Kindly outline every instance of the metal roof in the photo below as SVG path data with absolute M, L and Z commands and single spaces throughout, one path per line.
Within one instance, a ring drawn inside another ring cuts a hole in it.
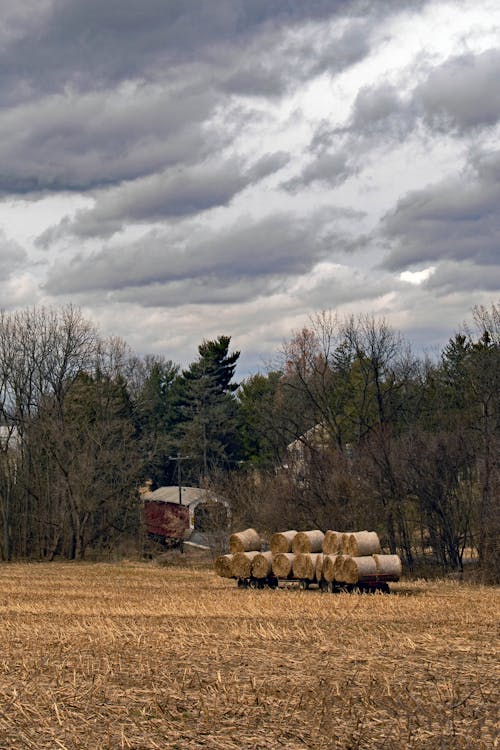
M 216 496 L 212 493 L 204 488 L 190 487 L 181 486 L 181 504 L 184 506 L 189 506 L 193 504 L 208 500 L 215 500 L 227 504 L 224 499 Z M 152 501 L 176 504 L 179 504 L 179 487 L 175 485 L 161 487 L 151 492 L 145 492 L 141 498 L 145 501 Z

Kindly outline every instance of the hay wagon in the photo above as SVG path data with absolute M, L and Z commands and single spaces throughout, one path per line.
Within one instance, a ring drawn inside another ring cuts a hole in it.
M 398 555 L 382 553 L 377 533 L 367 531 L 342 533 L 331 531 L 324 533 L 319 530 L 299 532 L 295 530 L 274 534 L 269 541 L 270 551 L 263 551 L 263 544 L 258 533 L 252 528 L 231 535 L 229 542 L 230 554 L 219 556 L 215 562 L 215 572 L 221 576 L 236 579 L 238 588 L 258 588 L 297 587 L 303 590 L 314 588 L 326 593 L 344 592 L 389 593 L 389 582 L 399 580 L 402 572 L 401 560 Z

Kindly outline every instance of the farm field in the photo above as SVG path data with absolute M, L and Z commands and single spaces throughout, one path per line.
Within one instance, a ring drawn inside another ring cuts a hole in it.
M 322 594 L 317 591 L 238 589 L 234 581 L 220 578 L 209 570 L 157 566 L 153 564 L 51 564 L 3 564 L 0 568 L 0 750 L 45 749 L 139 750 L 192 749 L 320 750 L 490 749 L 498 746 L 499 622 L 500 590 L 448 582 L 391 583 L 391 595 Z

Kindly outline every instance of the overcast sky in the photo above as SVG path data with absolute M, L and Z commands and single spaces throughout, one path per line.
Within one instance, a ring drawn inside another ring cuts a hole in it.
M 471 306 L 500 301 L 500 3 L 496 0 L 411 1 L 392 0 L 3 0 L 0 24 L 0 304 L 5 309 L 76 302 L 105 335 L 122 336 L 137 353 L 160 353 L 185 365 L 194 358 L 200 340 L 226 334 L 242 353 L 242 373 L 257 371 L 312 312 L 326 309 L 384 317 L 420 350 L 441 346 L 470 315 Z

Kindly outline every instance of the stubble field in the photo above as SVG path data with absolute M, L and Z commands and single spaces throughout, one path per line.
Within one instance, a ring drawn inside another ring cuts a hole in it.
M 237 589 L 234 581 L 218 578 L 210 571 L 139 564 L 14 564 L 0 566 L 0 749 L 101 750 L 209 749 L 370 750 L 492 748 L 498 746 L 498 631 L 500 604 L 499 589 L 424 582 L 392 584 L 391 595 L 321 594 L 317 591 Z

